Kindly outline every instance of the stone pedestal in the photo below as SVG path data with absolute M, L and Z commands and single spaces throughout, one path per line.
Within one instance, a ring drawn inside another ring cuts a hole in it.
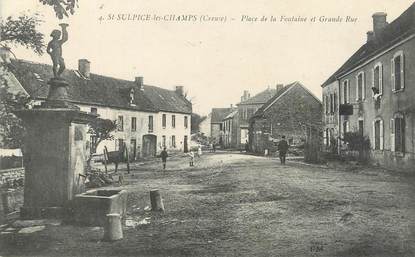
M 84 174 L 86 151 L 87 121 L 97 117 L 80 111 L 77 107 L 67 101 L 66 82 L 62 80 L 54 80 L 50 81 L 51 87 L 48 100 L 40 108 L 18 111 L 14 113 L 22 119 L 26 130 L 26 135 L 24 143 L 24 163 L 25 169 L 24 202 L 21 212 L 22 218 L 39 218 L 60 216 L 65 213 L 65 208 L 75 195 L 85 191 L 84 178 L 79 174 Z

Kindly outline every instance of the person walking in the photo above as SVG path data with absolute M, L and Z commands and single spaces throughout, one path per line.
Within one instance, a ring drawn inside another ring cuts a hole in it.
M 286 154 L 288 150 L 289 146 L 286 140 L 285 141 L 285 136 L 282 136 L 282 139 L 279 141 L 278 146 L 279 155 L 281 163 L 282 164 L 284 165 L 285 163 L 286 158 Z
M 164 147 L 160 155 L 160 156 L 162 160 L 163 166 L 163 170 L 167 169 L 166 168 L 166 165 L 168 154 L 166 150 L 166 147 Z

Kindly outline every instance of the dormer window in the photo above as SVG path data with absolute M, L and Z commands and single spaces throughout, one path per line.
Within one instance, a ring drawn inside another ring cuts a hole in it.
M 134 93 L 135 93 L 133 88 L 131 88 L 129 94 L 129 103 L 131 106 L 135 106 L 134 101 Z

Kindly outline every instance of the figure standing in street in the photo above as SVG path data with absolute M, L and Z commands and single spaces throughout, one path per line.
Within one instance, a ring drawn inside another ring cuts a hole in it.
M 51 57 L 53 65 L 53 68 L 54 78 L 60 78 L 60 76 L 65 69 L 65 64 L 64 60 L 62 56 L 62 46 L 68 39 L 67 24 L 61 23 L 63 24 L 58 24 L 61 26 L 62 32 L 59 30 L 53 30 L 51 34 L 52 40 L 48 43 L 47 48 L 47 52 Z M 62 34 L 62 38 L 61 37 Z
M 163 166 L 163 170 L 167 169 L 166 168 L 166 165 L 168 154 L 166 150 L 166 147 L 164 147 L 160 155 L 160 156 L 162 160 Z
M 188 154 L 190 159 L 189 160 L 189 166 L 192 167 L 194 166 L 194 155 L 193 151 L 190 151 Z
M 197 151 L 198 154 L 199 159 L 200 158 L 202 154 L 202 149 L 200 144 L 198 147 L 198 153 Z
M 279 155 L 281 163 L 281 164 L 285 164 L 286 154 L 288 150 L 289 146 L 286 140 L 285 141 L 285 136 L 282 136 L 282 139 L 279 141 L 278 146 Z

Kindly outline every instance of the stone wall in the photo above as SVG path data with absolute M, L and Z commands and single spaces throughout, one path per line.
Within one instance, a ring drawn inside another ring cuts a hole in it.
M 18 181 L 21 181 L 21 179 L 24 179 L 24 168 L 22 167 L 20 168 L 14 168 L 10 169 L 0 170 L 0 187 L 5 186 L 9 183 L 9 186 L 11 182 L 12 184 L 10 185 L 12 185 Z

